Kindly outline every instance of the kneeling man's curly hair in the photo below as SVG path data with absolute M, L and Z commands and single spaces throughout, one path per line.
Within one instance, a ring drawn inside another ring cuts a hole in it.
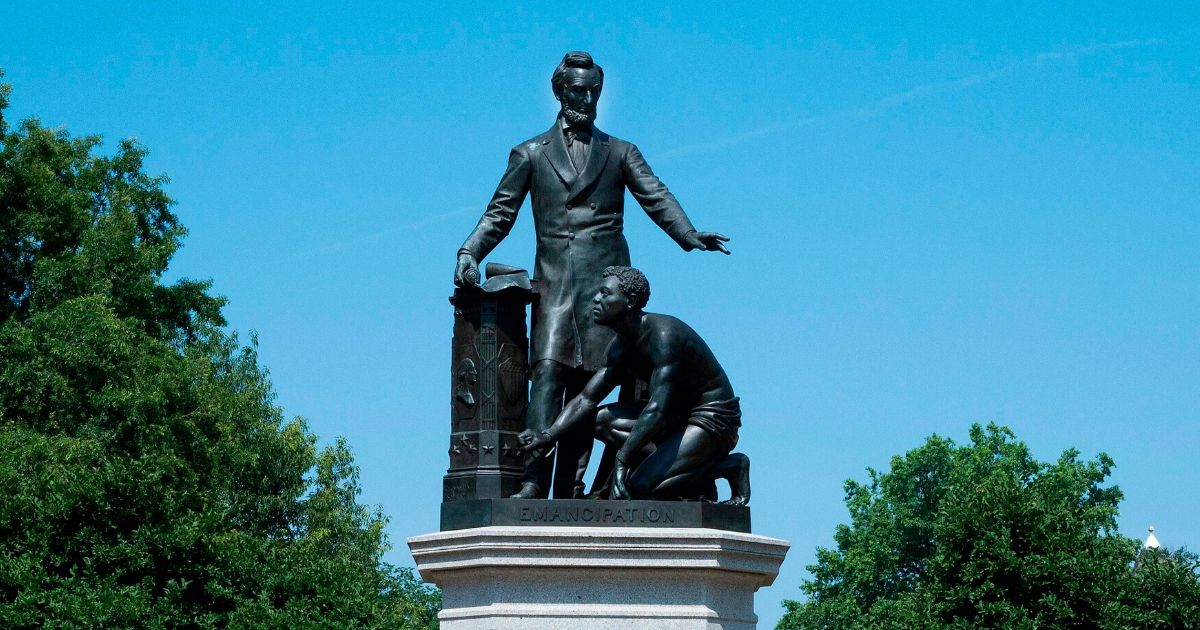
M 603 278 L 612 277 L 617 278 L 619 287 L 629 301 L 630 308 L 643 308 L 648 302 L 650 295 L 650 287 L 647 279 L 641 271 L 635 268 L 624 266 L 607 266 L 603 273 Z

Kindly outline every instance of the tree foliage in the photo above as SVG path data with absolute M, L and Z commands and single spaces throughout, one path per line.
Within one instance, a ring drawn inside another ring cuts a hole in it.
M 1008 428 L 974 425 L 970 432 L 971 445 L 961 446 L 935 435 L 919 448 L 893 458 L 888 473 L 870 470 L 868 483 L 846 482 L 846 502 L 852 522 L 836 527 L 836 549 L 819 548 L 811 579 L 802 586 L 808 600 L 784 602 L 787 612 L 778 629 L 937 628 L 1200 628 L 1200 584 L 1193 555 L 1180 551 L 1134 567 L 1140 544 L 1115 532 L 1121 490 L 1104 484 L 1114 464 L 1104 453 L 1091 461 L 1080 461 L 1078 451 L 1067 450 L 1053 463 L 1038 462 Z
M 222 299 L 209 294 L 209 283 L 189 279 L 165 284 L 162 277 L 185 232 L 173 214 L 163 178 L 143 173 L 144 148 L 133 141 L 121 142 L 112 156 L 99 156 L 100 138 L 44 128 L 35 118 L 12 127 L 3 117 L 10 87 L 0 85 L 0 489 L 0 627 L 296 627 L 434 628 L 441 595 L 417 581 L 410 571 L 385 564 L 384 515 L 358 504 L 358 472 L 344 441 L 321 450 L 302 419 L 284 420 L 254 349 L 223 330 Z

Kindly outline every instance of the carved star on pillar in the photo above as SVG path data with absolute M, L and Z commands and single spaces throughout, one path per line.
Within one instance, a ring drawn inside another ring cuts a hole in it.
M 494 446 L 489 444 L 490 445 L 484 445 L 483 448 L 484 454 L 490 454 L 494 451 Z
M 466 436 L 462 436 L 459 441 L 463 448 L 463 449 L 471 451 L 473 453 L 477 452 L 477 448 Z

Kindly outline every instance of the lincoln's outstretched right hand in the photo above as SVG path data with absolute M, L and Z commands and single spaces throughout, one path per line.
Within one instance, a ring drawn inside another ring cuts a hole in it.
M 455 270 L 454 283 L 458 287 L 474 286 L 478 286 L 480 281 L 480 276 L 477 262 L 471 254 L 464 252 L 459 252 Z
M 683 237 L 689 248 L 705 251 L 719 251 L 727 255 L 731 253 L 723 243 L 730 241 L 729 237 L 719 233 L 711 232 L 700 232 L 693 230 Z

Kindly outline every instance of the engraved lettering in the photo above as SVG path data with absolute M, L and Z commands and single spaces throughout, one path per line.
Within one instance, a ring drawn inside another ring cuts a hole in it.
M 573 523 L 577 522 L 594 523 L 628 524 L 675 523 L 679 515 L 677 508 L 637 507 L 608 507 L 600 508 L 551 505 L 547 506 L 522 506 L 519 510 L 518 519 L 524 522 L 552 522 Z

